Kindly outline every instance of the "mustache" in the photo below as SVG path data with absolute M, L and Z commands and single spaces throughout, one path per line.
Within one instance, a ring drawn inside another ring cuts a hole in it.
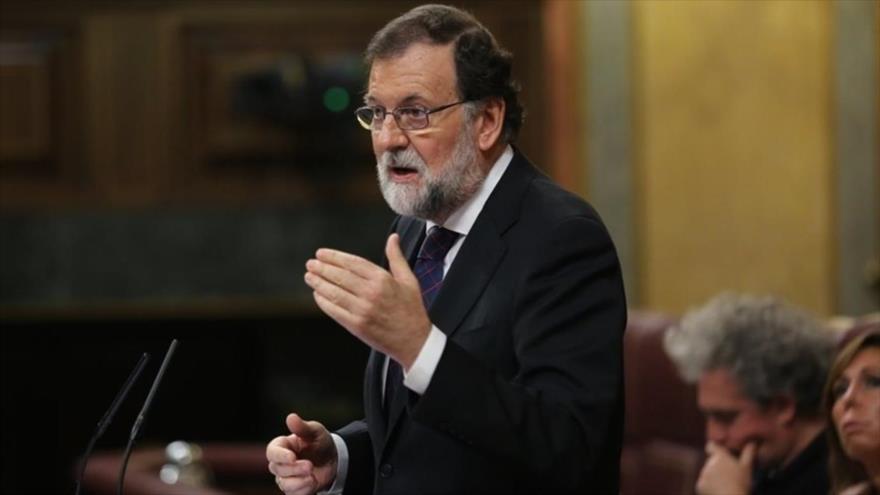
M 385 151 L 380 157 L 379 164 L 383 169 L 394 168 L 399 168 L 412 169 L 418 172 L 424 172 L 427 167 L 425 163 L 419 155 L 411 147 L 406 149 L 393 151 Z

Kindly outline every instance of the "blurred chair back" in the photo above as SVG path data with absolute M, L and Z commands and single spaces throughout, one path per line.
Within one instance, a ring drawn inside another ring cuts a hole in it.
M 667 494 L 692 494 L 703 458 L 704 434 L 704 420 L 697 407 L 695 386 L 686 384 L 680 377 L 676 368 L 663 349 L 663 335 L 677 320 L 662 313 L 632 310 L 629 315 L 624 342 L 625 397 L 626 403 L 624 445 L 621 463 L 621 491 L 622 495 Z

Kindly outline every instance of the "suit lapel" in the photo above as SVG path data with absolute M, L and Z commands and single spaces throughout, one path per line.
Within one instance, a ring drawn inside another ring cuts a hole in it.
M 386 426 L 382 403 L 382 372 L 386 356 L 376 351 L 372 351 L 369 356 L 366 371 L 365 388 L 364 393 L 365 411 L 375 459 L 378 459 L 386 436 Z
M 383 383 L 383 371 L 387 356 L 375 351 L 371 353 L 371 364 L 369 368 L 372 384 L 367 386 L 367 392 L 371 404 L 370 408 L 373 416 L 370 421 L 375 457 L 378 461 L 381 452 L 403 410 L 406 403 L 406 397 L 396 397 L 389 401 L 388 423 L 386 428 L 386 418 L 384 414 L 382 389 Z M 400 235 L 401 249 L 412 268 L 420 246 L 425 236 L 425 222 L 411 217 L 399 217 L 399 223 L 392 229 Z M 399 387 L 398 394 L 406 394 L 405 387 Z
M 488 199 L 444 279 L 443 285 L 429 313 L 432 322 L 449 336 L 458 331 L 463 320 L 485 289 L 508 249 L 502 235 L 519 219 L 523 194 L 536 173 L 523 155 L 516 151 L 514 157 L 505 173 Z
M 474 229 L 467 237 L 443 281 L 443 285 L 429 312 L 429 317 L 434 324 L 449 336 L 453 335 L 459 328 L 462 321 L 484 290 L 494 273 L 506 250 L 506 246 L 494 229 Z
M 429 312 L 432 323 L 450 336 L 458 330 L 462 321 L 487 286 L 507 250 L 503 235 L 519 218 L 523 194 L 536 172 L 521 153 L 517 151 L 509 167 L 486 203 L 459 251 L 444 280 L 443 285 Z M 424 236 L 424 222 L 404 217 L 397 231 L 401 233 L 403 251 L 412 266 Z M 398 392 L 403 396 L 395 398 L 381 449 L 386 445 L 397 428 L 411 393 L 403 386 Z M 381 398 L 381 394 L 375 393 L 374 397 Z
M 402 217 L 399 225 L 396 231 L 401 237 L 401 250 L 412 268 L 420 246 L 425 236 L 425 222 L 417 219 L 406 217 Z

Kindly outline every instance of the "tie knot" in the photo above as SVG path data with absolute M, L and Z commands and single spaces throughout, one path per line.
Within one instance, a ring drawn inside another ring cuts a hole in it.
M 459 235 L 458 233 L 439 226 L 432 227 L 423 243 L 418 255 L 418 259 L 438 260 L 442 260 L 455 242 Z

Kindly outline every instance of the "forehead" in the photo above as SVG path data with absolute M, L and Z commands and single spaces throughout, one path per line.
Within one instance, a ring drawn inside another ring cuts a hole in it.
M 880 369 L 880 348 L 876 347 L 868 347 L 857 353 L 846 368 L 845 372 L 857 372 L 865 368 L 873 370 Z
M 753 403 L 743 392 L 739 382 L 731 373 L 723 369 L 716 369 L 705 372 L 700 378 L 698 384 L 698 400 L 700 408 L 704 410 L 727 410 L 740 409 Z
M 454 58 L 452 44 L 444 45 L 431 45 L 424 43 L 416 43 L 409 47 L 401 55 L 391 58 L 374 60 L 370 72 L 366 101 L 392 107 L 402 103 L 417 102 L 435 105 L 452 101 L 457 94 Z

